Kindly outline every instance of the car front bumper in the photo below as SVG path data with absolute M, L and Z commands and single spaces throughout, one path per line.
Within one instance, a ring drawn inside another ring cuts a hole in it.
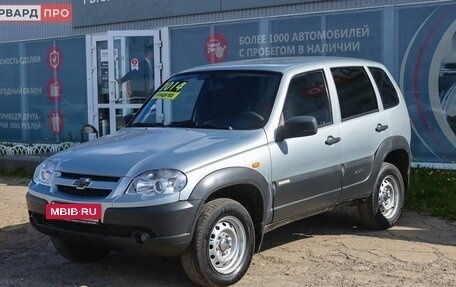
M 134 253 L 146 253 L 161 256 L 178 256 L 187 248 L 191 240 L 194 220 L 195 219 L 200 201 L 183 201 L 155 206 L 146 207 L 106 208 L 103 218 L 103 222 L 96 224 L 56 220 L 47 220 L 45 214 L 47 201 L 27 192 L 26 199 L 30 222 L 35 229 L 47 235 L 61 238 L 67 240 L 81 243 L 101 246 L 116 250 Z

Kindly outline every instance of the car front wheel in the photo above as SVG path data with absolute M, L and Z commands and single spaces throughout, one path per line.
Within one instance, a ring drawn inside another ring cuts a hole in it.
M 181 257 L 182 266 L 190 279 L 195 283 L 202 286 L 227 286 L 235 283 L 243 277 L 249 267 L 254 251 L 254 227 L 250 216 L 247 210 L 239 203 L 230 199 L 223 198 L 214 200 L 207 203 L 203 206 L 202 212 L 197 221 L 192 242 L 188 249 L 184 253 Z

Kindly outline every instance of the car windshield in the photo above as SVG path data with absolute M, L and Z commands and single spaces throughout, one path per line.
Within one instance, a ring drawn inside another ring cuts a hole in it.
M 154 127 L 158 126 L 177 127 L 245 130 L 262 128 L 268 120 L 275 98 L 281 78 L 281 73 L 258 71 L 208 71 L 200 72 L 177 74 L 164 83 L 144 105 L 130 123 L 129 127 Z

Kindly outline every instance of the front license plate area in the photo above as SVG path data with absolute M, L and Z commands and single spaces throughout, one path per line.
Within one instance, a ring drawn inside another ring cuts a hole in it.
M 102 212 L 101 204 L 97 204 L 65 203 L 53 202 L 50 204 L 46 204 L 46 220 L 59 220 L 75 222 L 89 224 L 100 224 L 101 220 Z

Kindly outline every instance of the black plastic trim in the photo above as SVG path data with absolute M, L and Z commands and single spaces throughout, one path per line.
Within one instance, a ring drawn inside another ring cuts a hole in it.
M 408 155 L 409 161 L 407 164 L 410 169 L 411 155 L 411 151 L 408 142 L 404 137 L 400 136 L 393 136 L 384 140 L 380 145 L 374 155 L 371 172 L 369 176 L 360 184 L 356 186 L 356 190 L 349 192 L 344 192 L 344 188 L 343 186 L 341 201 L 343 202 L 345 201 L 369 196 L 373 191 L 373 189 L 377 176 L 382 165 L 385 160 L 390 153 L 399 150 L 404 150 Z
M 193 230 L 195 229 L 196 223 L 204 202 L 217 191 L 235 185 L 252 185 L 259 191 L 262 197 L 263 211 L 262 218 L 258 221 L 254 222 L 255 226 L 256 242 L 256 250 L 259 251 L 263 240 L 265 224 L 272 222 L 273 216 L 272 201 L 273 199 L 272 192 L 266 179 L 257 171 L 243 167 L 231 167 L 215 171 L 202 179 L 195 187 L 189 199 L 190 200 L 200 201 L 197 214 L 193 220 L 191 236 L 193 236 Z
M 208 175 L 199 182 L 195 187 L 189 199 L 190 200 L 199 200 L 203 203 L 216 191 L 230 186 L 244 184 L 254 185 L 261 193 L 263 200 L 263 209 L 264 211 L 263 218 L 266 222 L 268 218 L 272 219 L 272 216 L 268 216 L 268 211 L 272 209 L 272 198 L 268 183 L 260 173 L 251 169 L 243 167 L 232 167 L 230 168 L 220 169 Z

